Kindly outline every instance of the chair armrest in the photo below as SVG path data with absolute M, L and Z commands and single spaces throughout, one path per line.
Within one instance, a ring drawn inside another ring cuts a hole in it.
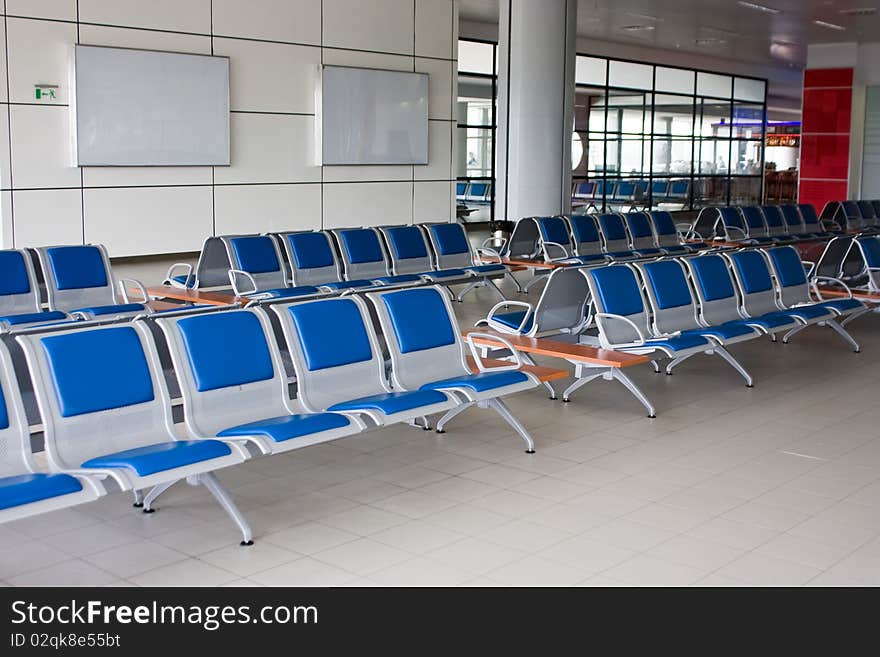
M 641 346 L 645 344 L 645 337 L 643 331 L 631 320 L 627 317 L 610 313 L 601 312 L 594 314 L 601 328 L 602 320 L 609 320 L 622 321 L 630 326 L 636 333 L 638 340 L 632 343 L 628 343 L 620 346 Z
M 802 260 L 801 263 L 804 268 L 806 276 L 810 278 L 812 274 L 816 267 L 816 262 Z
M 193 275 L 193 266 L 188 263 L 175 263 L 170 266 L 166 273 L 164 283 L 173 287 L 177 287 L 188 288 L 191 279 Z M 175 276 L 175 269 L 183 269 L 186 273 L 185 283 L 182 285 L 174 280 Z
M 469 347 L 473 358 L 480 372 L 495 372 L 517 370 L 522 367 L 523 362 L 519 353 L 512 344 L 506 339 L 497 335 L 477 332 L 471 332 L 466 336 L 465 340 Z M 486 367 L 482 360 L 477 347 L 472 340 L 476 337 L 492 340 L 502 343 L 506 349 L 508 349 L 514 359 L 514 363 L 510 366 Z
M 258 286 L 253 276 L 248 272 L 236 269 L 230 269 L 228 273 L 230 282 L 233 288 L 235 295 L 240 297 L 255 294 L 258 292 Z M 239 287 L 239 279 L 242 279 L 251 285 L 252 289 L 250 290 L 244 290 Z
M 522 333 L 530 318 L 533 312 L 533 307 L 530 303 L 512 300 L 507 300 L 495 304 L 489 311 L 486 318 L 487 320 L 491 320 L 497 311 L 501 308 L 511 306 L 517 306 L 526 309 L 526 313 L 520 325 L 515 329 L 517 333 Z
M 812 276 L 811 286 L 815 292 L 820 301 L 825 301 L 824 297 L 822 296 L 817 283 L 820 280 L 825 280 L 833 282 L 844 288 L 846 291 L 849 299 L 853 298 L 852 289 L 844 282 L 840 279 L 828 276 Z
M 540 244 L 540 248 L 543 253 L 545 262 L 550 262 L 571 257 L 571 255 L 566 247 L 560 243 L 542 240 Z M 555 258 L 549 253 L 548 247 L 556 248 L 560 250 L 563 255 Z
M 145 287 L 140 281 L 132 278 L 119 278 L 118 283 L 121 294 L 125 303 L 133 303 L 129 296 L 128 286 L 131 285 L 137 289 L 142 296 L 142 300 L 141 303 L 146 304 L 148 303 L 150 299 Z

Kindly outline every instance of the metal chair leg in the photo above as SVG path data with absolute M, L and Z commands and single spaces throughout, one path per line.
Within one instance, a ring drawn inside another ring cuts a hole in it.
M 667 364 L 666 371 L 666 375 L 671 375 L 674 368 L 694 355 L 696 355 L 693 353 L 677 357 L 673 359 Z
M 739 362 L 724 348 L 719 346 L 714 349 L 714 352 L 725 360 L 729 364 L 745 379 L 747 387 L 753 387 L 753 380 L 751 376 Z
M 438 433 L 445 433 L 445 425 L 455 417 L 469 408 L 475 405 L 475 402 L 471 402 L 467 403 L 464 403 L 447 411 L 437 422 L 435 431 Z
M 855 353 L 860 353 L 860 346 L 848 332 L 840 324 L 833 320 L 829 320 L 826 325 L 838 334 L 845 341 L 852 346 Z
M 805 324 L 796 327 L 790 330 L 783 336 L 782 340 L 783 344 L 788 344 L 791 338 L 796 334 L 805 329 L 809 325 Z
M 143 513 L 151 513 L 155 510 L 151 506 L 159 496 L 176 483 L 178 480 L 167 482 L 154 486 L 143 499 Z
M 242 534 L 242 538 L 241 545 L 246 546 L 253 545 L 253 538 L 251 529 L 247 521 L 235 503 L 213 473 L 202 473 L 194 476 L 195 483 L 203 485 L 213 496 L 232 519 Z
M 656 410 L 654 406 L 631 379 L 618 368 L 612 368 L 612 377 L 616 379 L 630 391 L 643 406 L 647 409 L 649 418 L 656 418 Z
M 513 415 L 503 401 L 497 398 L 485 400 L 487 407 L 496 411 L 520 436 L 525 442 L 527 446 L 526 453 L 531 454 L 535 453 L 535 447 L 534 442 L 527 430 Z

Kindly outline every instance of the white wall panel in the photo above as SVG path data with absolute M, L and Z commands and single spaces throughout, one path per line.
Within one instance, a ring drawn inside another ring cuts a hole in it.
M 249 0 L 245 3 L 241 0 L 213 0 L 213 30 L 216 35 L 320 45 L 321 19 L 321 0 Z
M 323 202 L 324 228 L 332 228 L 350 226 L 375 226 L 389 224 L 407 224 L 411 222 L 413 182 L 391 182 L 389 183 L 347 183 L 327 184 L 323 186 Z
M 452 214 L 453 182 L 449 181 L 440 181 L 436 182 L 414 182 L 413 209 L 413 223 L 420 223 L 450 221 Z
M 451 150 L 452 144 L 452 132 L 454 124 L 450 121 L 433 121 L 429 122 L 429 165 L 417 165 L 413 167 L 413 179 L 418 180 L 431 180 L 450 179 L 452 158 Z
M 42 99 L 40 104 L 63 104 L 68 102 L 69 59 L 76 37 L 76 25 L 71 23 L 25 19 L 7 18 L 7 29 L 10 100 L 14 102 L 35 102 L 35 84 L 57 84 L 55 100 Z
M 76 21 L 77 11 L 77 0 L 6 0 L 6 14 L 13 16 L 71 21 Z
M 6 34 L 5 21 L 0 21 L 0 76 L 4 76 L 0 80 L 0 82 L 6 79 L 7 71 L 6 40 Z M 0 103 L 8 101 L 8 94 L 7 85 L 0 83 Z
M 10 116 L 13 183 L 16 188 L 39 188 L 78 187 L 80 183 L 80 170 L 72 164 L 69 133 L 70 127 L 67 107 L 56 106 L 12 105 Z
M 14 248 L 14 240 L 13 236 L 14 226 L 12 211 L 12 192 L 8 190 L 4 191 L 0 191 L 0 248 Z
M 200 54 L 210 54 L 211 48 L 211 38 L 207 36 L 124 28 L 90 25 L 80 25 L 80 42 L 84 44 L 147 49 Z
M 453 63 L 450 61 L 416 58 L 415 63 L 415 71 L 429 74 L 429 118 L 436 119 L 452 119 L 452 94 L 452 83 Z
M 323 46 L 385 52 L 413 54 L 414 48 L 414 4 L 412 0 L 361 0 L 354 2 L 347 0 L 323 0 Z
M 209 34 L 211 27 L 211 0 L 79 0 L 79 21 L 84 22 L 186 32 Z
M 454 37 L 453 20 L 453 2 L 449 0 L 416 0 L 415 7 L 415 55 L 447 59 L 453 59 L 453 41 Z
M 105 244 L 112 257 L 193 251 L 200 249 L 205 237 L 212 232 L 212 193 L 210 187 L 133 187 L 124 188 L 88 189 L 84 191 L 83 204 L 85 215 L 84 227 L 86 241 Z
M 25 190 L 13 192 L 14 224 L 14 244 L 16 248 L 61 244 L 82 244 L 82 191 L 78 189 L 62 189 L 60 190 Z
M 232 147 L 231 159 L 232 165 L 228 167 L 215 167 L 215 182 L 219 184 L 228 183 L 255 183 L 318 182 L 321 178 L 320 168 L 314 164 L 314 116 L 302 116 L 265 114 L 233 113 L 231 117 Z
M 214 54 L 230 57 L 230 110 L 300 113 L 315 113 L 315 84 L 317 72 L 321 59 L 321 49 L 316 47 L 270 43 L 238 39 L 214 38 Z
M 298 230 L 317 230 L 321 228 L 321 209 L 322 197 L 320 184 L 292 184 L 288 185 L 252 185 L 216 186 L 215 191 L 216 233 L 221 234 Z

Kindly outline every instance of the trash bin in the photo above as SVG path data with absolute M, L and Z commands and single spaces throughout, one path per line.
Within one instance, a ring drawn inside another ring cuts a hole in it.
M 509 239 L 514 227 L 514 222 L 507 220 L 494 220 L 489 222 L 490 237 L 492 241 L 489 246 L 496 248 L 501 248 Z

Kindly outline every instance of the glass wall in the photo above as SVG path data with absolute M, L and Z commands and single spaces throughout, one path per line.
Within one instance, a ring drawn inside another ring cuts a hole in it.
M 765 80 L 581 55 L 577 56 L 575 116 L 572 147 L 573 203 L 576 208 L 619 210 L 634 208 L 694 209 L 708 205 L 761 203 L 764 162 L 764 128 L 766 124 Z
M 458 217 L 464 221 L 489 221 L 494 219 L 495 140 L 497 84 L 496 57 L 497 46 L 489 42 L 459 40 L 456 154 L 455 171 L 457 180 L 456 193 Z

